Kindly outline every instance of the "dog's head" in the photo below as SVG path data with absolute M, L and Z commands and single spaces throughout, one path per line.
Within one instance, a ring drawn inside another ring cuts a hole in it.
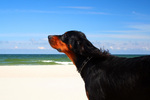
M 98 49 L 94 46 L 93 45 L 86 37 L 85 34 L 79 31 L 69 31 L 67 32 L 62 35 L 50 35 L 48 36 L 48 40 L 51 46 L 52 47 L 60 52 L 63 52 L 64 53 L 74 62 L 76 58 L 76 56 L 92 57 L 96 57 L 100 55 L 105 53 Z
M 95 50 L 96 50 L 100 51 L 95 47 L 94 47 L 90 41 L 88 41 L 84 33 L 83 33 L 79 31 L 69 31 L 67 32 L 62 35 L 50 35 L 48 36 L 49 42 L 52 47 L 60 52 L 65 52 L 63 53 L 71 52 L 75 54 L 77 54 L 85 56 L 92 56 L 94 54 Z

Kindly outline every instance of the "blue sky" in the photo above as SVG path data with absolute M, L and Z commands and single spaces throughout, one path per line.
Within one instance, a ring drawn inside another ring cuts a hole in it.
M 150 0 L 1 0 L 0 7 L 0 54 L 48 54 L 59 53 L 50 47 L 48 43 L 47 36 L 51 34 L 62 34 L 67 31 L 72 30 L 78 30 L 84 32 L 89 40 L 97 47 L 107 49 L 113 54 L 150 54 Z

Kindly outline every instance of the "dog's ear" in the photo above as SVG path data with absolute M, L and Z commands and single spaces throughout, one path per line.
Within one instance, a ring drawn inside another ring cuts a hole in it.
M 80 41 L 77 39 L 72 39 L 70 38 L 69 44 L 71 44 L 71 48 L 73 52 L 74 50 L 74 53 L 79 54 L 81 53 L 81 48 L 82 50 L 81 45 L 82 45 L 82 41 Z
M 93 45 L 90 41 L 86 40 L 82 43 L 81 50 L 81 54 L 85 56 L 95 56 L 93 57 L 99 56 L 100 52 L 100 50 Z
M 98 56 L 100 54 L 100 50 L 94 46 L 91 42 L 86 39 L 79 39 L 81 40 L 76 40 L 72 41 L 74 40 L 71 41 L 72 49 L 75 53 L 83 56 Z

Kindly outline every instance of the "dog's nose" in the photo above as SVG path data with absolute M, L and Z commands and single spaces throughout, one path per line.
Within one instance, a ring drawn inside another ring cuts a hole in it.
M 48 38 L 49 39 L 51 39 L 53 35 L 49 35 Z

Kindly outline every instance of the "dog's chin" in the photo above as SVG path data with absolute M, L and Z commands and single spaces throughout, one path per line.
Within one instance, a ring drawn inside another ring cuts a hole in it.
M 55 49 L 59 52 L 61 52 L 61 49 Z

